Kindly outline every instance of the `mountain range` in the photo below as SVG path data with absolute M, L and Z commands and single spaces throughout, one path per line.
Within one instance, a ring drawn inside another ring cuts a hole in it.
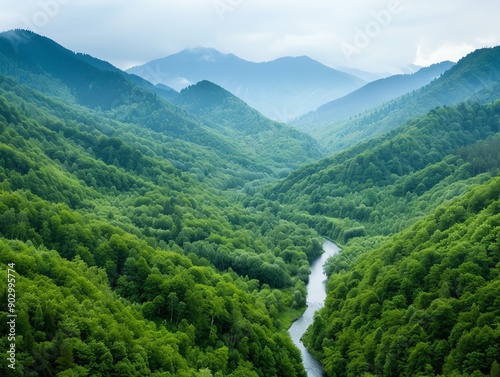
M 319 141 L 327 153 L 338 151 L 354 145 L 359 142 L 381 134 L 401 125 L 413 117 L 420 117 L 433 108 L 440 106 L 446 106 L 468 101 L 489 102 L 497 98 L 500 73 L 500 47 L 476 50 L 463 58 L 456 64 L 430 83 L 421 88 L 405 94 L 374 108 L 368 109 L 371 105 L 370 90 L 364 97 L 360 97 L 364 90 L 351 95 L 367 105 L 361 105 L 348 101 L 351 97 L 347 97 L 341 101 L 349 108 L 358 107 L 367 111 L 353 115 L 351 111 L 347 113 L 353 116 L 349 119 L 339 120 L 334 111 L 328 113 L 328 107 L 336 108 L 335 102 L 325 107 L 324 118 L 320 112 L 304 117 L 295 124 L 299 129 L 307 132 Z M 393 80 L 389 79 L 372 84 L 375 85 L 389 83 Z M 370 84 L 367 89 L 371 88 Z
M 181 51 L 176 54 L 128 69 L 127 72 L 137 75 L 156 84 L 161 83 L 178 90 L 203 80 L 208 80 L 226 89 L 271 119 L 286 121 L 313 110 L 325 103 L 342 96 L 362 86 L 366 81 L 347 73 L 330 68 L 306 56 L 281 58 L 267 62 L 255 63 L 240 58 L 232 54 L 223 54 L 214 49 L 200 47 Z
M 300 128 L 300 124 L 317 123 L 341 120 L 362 113 L 415 90 L 419 89 L 434 80 L 438 78 L 455 64 L 449 61 L 436 64 L 429 67 L 423 68 L 412 74 L 396 75 L 373 81 L 345 96 L 321 106 L 315 111 L 302 117 L 298 120 L 294 121 L 293 124 Z
M 318 234 L 311 229 L 280 218 L 270 207 L 248 208 L 242 201 L 262 185 L 286 175 L 300 164 L 322 157 L 314 140 L 303 133 L 268 119 L 223 89 L 205 81 L 179 95 L 179 107 L 157 92 L 156 88 L 89 56 L 74 53 L 51 40 L 21 29 L 0 34 L 0 265 L 15 268 L 17 325 L 15 373 L 22 376 L 55 375 L 200 376 L 216 373 L 229 376 L 306 376 L 299 355 L 285 331 L 305 303 L 305 287 L 310 261 L 321 252 Z M 5 357 L 0 362 L 0 375 L 12 374 Z M 236 115 L 221 122 L 215 125 L 216 117 Z M 208 119 L 195 110 L 202 103 Z M 1 345 L 7 341 L 2 325 Z M 6 318 L 3 306 L 0 317 Z
M 75 53 L 46 38 L 30 32 L 21 30 L 0 33 L 0 67 L 4 73 L 10 75 L 20 82 L 49 95 L 55 95 L 72 104 L 76 104 L 99 110 L 123 122 L 139 123 L 153 130 L 164 132 L 173 137 L 205 147 L 211 147 L 217 153 L 225 156 L 230 155 L 234 157 L 232 163 L 242 164 L 252 171 L 256 177 L 274 170 L 274 174 L 282 175 L 299 165 L 302 161 L 300 156 L 302 152 L 292 156 L 291 151 L 299 152 L 292 144 L 297 141 L 307 159 L 320 156 L 319 148 L 311 138 L 289 127 L 268 120 L 226 91 L 223 96 L 232 97 L 227 104 L 220 101 L 219 108 L 231 105 L 231 111 L 239 115 L 237 126 L 230 122 L 227 127 L 246 127 L 254 140 L 238 139 L 243 144 L 237 144 L 225 134 L 213 131 L 208 121 L 192 112 L 187 112 L 172 103 L 177 96 L 186 108 L 190 101 L 196 101 L 195 96 L 191 100 L 165 86 L 154 86 L 140 77 L 121 71 L 108 63 L 84 54 Z M 283 150 L 276 152 L 272 158 L 279 159 L 280 164 L 265 166 L 260 158 L 256 160 L 254 156 L 267 155 L 262 143 L 273 139 L 284 141 Z M 213 84 L 204 94 L 208 98 L 219 98 L 222 89 Z
M 500 47 L 476 50 L 449 68 L 447 62 L 421 71 L 428 84 L 377 106 L 373 101 L 375 94 L 393 96 L 415 84 L 419 74 L 378 81 L 352 94 L 350 112 L 358 111 L 352 98 L 357 98 L 364 111 L 342 120 L 327 120 L 343 108 L 334 103 L 324 122 L 304 125 L 305 132 L 267 118 L 221 84 L 202 79 L 178 91 L 143 79 L 94 57 L 70 51 L 56 42 L 23 29 L 0 33 L 0 260 L 2 279 L 0 301 L 14 303 L 0 307 L 0 347 L 16 357 L 0 358 L 1 376 L 307 377 L 300 355 L 286 331 L 304 311 L 311 263 L 320 255 L 325 237 L 341 245 L 343 251 L 324 266 L 328 276 L 326 304 L 302 339 L 328 376 L 500 376 L 500 123 Z M 15 313 L 15 336 L 7 320 Z

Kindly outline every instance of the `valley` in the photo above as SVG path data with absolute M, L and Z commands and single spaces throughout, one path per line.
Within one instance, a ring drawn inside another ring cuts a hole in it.
M 300 318 L 295 321 L 288 331 L 294 343 L 301 352 L 304 366 L 308 377 L 322 377 L 324 373 L 322 366 L 309 352 L 303 343 L 302 338 L 304 334 L 313 323 L 315 313 L 324 306 L 326 295 L 326 283 L 327 277 L 324 271 L 324 265 L 328 259 L 337 255 L 340 251 L 337 245 L 328 240 L 323 243 L 323 253 L 320 258 L 316 259 L 311 266 L 311 272 L 307 286 L 307 300 L 306 298 L 307 309 Z
M 177 91 L 137 70 L 126 72 L 89 55 L 73 52 L 50 39 L 22 29 L 0 33 L 0 322 L 0 347 L 9 350 L 7 299 L 8 266 L 16 265 L 16 369 L 5 357 L 0 359 L 1 376 L 311 377 L 288 329 L 306 311 L 312 323 L 302 340 L 328 376 L 499 376 L 500 350 L 500 180 L 500 47 L 486 48 L 471 53 L 456 63 L 445 62 L 410 75 L 396 76 L 366 84 L 364 80 L 317 65 L 308 58 L 283 59 L 266 64 L 281 72 L 302 65 L 312 72 L 327 71 L 336 86 L 345 79 L 350 84 L 332 98 L 323 97 L 320 109 L 288 123 L 272 120 L 233 93 L 234 87 L 211 81 L 199 59 L 200 52 L 254 74 L 249 62 L 210 50 L 192 51 L 155 63 L 185 68 L 189 60 L 196 68 L 188 86 Z M 343 250 L 326 261 L 326 302 L 313 317 L 307 287 L 322 271 L 313 265 L 323 254 L 325 239 L 332 240 Z M 301 86 L 285 74 L 282 82 Z M 278 80 L 273 69 L 266 74 Z

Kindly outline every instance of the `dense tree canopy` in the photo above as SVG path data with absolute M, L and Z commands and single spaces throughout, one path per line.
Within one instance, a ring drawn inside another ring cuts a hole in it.
M 297 291 L 304 297 L 310 260 L 321 251 L 318 234 L 307 227 L 282 219 L 267 207 L 243 207 L 236 192 L 219 193 L 239 171 L 239 186 L 259 177 L 228 161 L 224 162 L 210 150 L 137 125 L 119 123 L 98 112 L 73 106 L 42 95 L 5 78 L 0 79 L 0 248 L 4 275 L 7 263 L 15 263 L 18 280 L 18 309 L 17 375 L 69 375 L 248 376 L 255 375 L 304 376 L 298 352 L 285 334 L 281 318 L 305 303 L 293 300 Z M 7 363 L 3 359 L 1 368 L 6 373 Z M 6 346 L 8 338 L 2 337 L 2 346 Z M 220 165 L 208 163 L 220 159 Z
M 318 162 L 304 164 L 320 157 L 316 142 L 299 132 L 265 118 L 221 88 L 205 81 L 174 96 L 92 57 L 72 53 L 53 42 L 29 32 L 0 33 L 0 348 L 8 350 L 8 267 L 14 272 L 16 283 L 16 369 L 12 372 L 5 357 L 0 360 L 0 375 L 39 376 L 305 377 L 299 352 L 285 330 L 304 309 L 310 262 L 320 255 L 322 236 L 343 244 L 343 253 L 327 262 L 328 298 L 304 340 L 322 362 L 328 376 L 500 376 L 499 284 L 500 232 L 500 108 L 496 59 L 498 48 L 476 52 L 431 86 L 367 115 L 395 130 Z M 422 117 L 401 124 L 404 107 L 424 100 L 415 110 L 428 109 L 428 98 L 456 91 L 455 101 L 473 90 L 475 102 L 435 108 Z M 455 79 L 457 87 L 445 86 Z
M 317 316 L 307 338 L 309 344 L 320 357 L 329 376 L 489 376 L 497 373 L 500 356 L 500 329 L 498 319 L 500 315 L 500 179 L 496 178 L 482 185 L 474 186 L 469 193 L 445 206 L 440 206 L 433 214 L 385 242 L 378 248 L 360 257 L 350 270 L 334 274 L 329 281 L 326 306 Z
M 303 122 L 297 121 L 300 129 L 305 130 L 319 141 L 322 147 L 330 153 L 341 151 L 354 146 L 363 141 L 368 140 L 398 127 L 410 119 L 422 117 L 430 110 L 437 107 L 454 105 L 467 102 L 479 102 L 485 104 L 498 99 L 500 74 L 500 46 L 490 48 L 479 49 L 460 59 L 458 63 L 424 87 L 407 93 L 380 106 L 367 106 L 367 110 L 340 121 L 330 120 L 322 118 L 320 112 L 318 117 L 313 116 L 306 116 Z M 379 97 L 375 90 L 365 93 L 366 100 L 359 96 L 355 100 L 362 103 L 360 107 L 368 105 L 373 102 L 373 98 L 385 97 L 386 92 Z

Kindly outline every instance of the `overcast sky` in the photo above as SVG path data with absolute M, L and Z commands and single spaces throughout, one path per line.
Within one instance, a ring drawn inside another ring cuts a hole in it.
M 224 53 L 233 53 L 242 58 L 253 61 L 267 61 L 283 56 L 307 55 L 331 67 L 352 67 L 374 72 L 395 72 L 401 67 L 410 64 L 426 65 L 445 60 L 456 60 L 479 47 L 500 45 L 500 1 L 494 0 L 259 0 L 146 0 L 139 1 L 117 0 L 1 0 L 0 24 L 3 30 L 15 28 L 27 28 L 53 39 L 73 51 L 83 52 L 108 61 L 123 69 L 178 52 L 186 48 L 201 46 L 215 48 Z

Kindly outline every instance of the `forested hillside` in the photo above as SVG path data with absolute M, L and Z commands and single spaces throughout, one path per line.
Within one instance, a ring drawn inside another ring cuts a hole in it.
M 500 166 L 499 130 L 500 102 L 487 105 L 472 104 L 440 108 L 383 136 L 361 144 L 337 155 L 300 168 L 272 189 L 268 194 L 271 199 L 278 199 L 282 204 L 291 206 L 298 211 L 304 211 L 311 216 L 337 219 L 338 226 L 323 234 L 333 239 L 347 242 L 351 237 L 367 235 L 385 235 L 398 232 L 412 223 L 416 217 L 426 214 L 445 200 L 465 192 L 471 183 L 483 181 L 497 174 Z
M 440 77 L 424 87 L 366 112 L 355 115 L 350 120 L 312 122 L 308 124 L 302 124 L 300 128 L 306 130 L 318 140 L 326 151 L 330 154 L 353 146 L 362 141 L 367 140 L 394 129 L 412 118 L 417 118 L 424 115 L 432 109 L 442 106 L 449 106 L 469 101 L 474 102 L 487 103 L 498 99 L 498 87 L 500 80 L 500 47 L 476 50 L 462 59 Z
M 15 263 L 19 275 L 18 312 L 23 313 L 19 333 L 26 337 L 18 343 L 19 361 L 18 375 L 52 375 L 63 371 L 95 375 L 169 375 L 182 376 L 184 372 L 208 369 L 229 375 L 285 375 L 302 375 L 299 357 L 286 336 L 279 334 L 280 314 L 293 306 L 293 300 L 304 300 L 304 283 L 308 274 L 308 258 L 313 258 L 320 250 L 316 234 L 309 229 L 284 221 L 265 208 L 242 209 L 229 197 L 221 198 L 210 184 L 201 185 L 196 175 L 177 168 L 169 161 L 171 151 L 158 144 L 152 149 L 139 148 L 137 143 L 154 141 L 150 131 L 110 121 L 82 109 L 73 109 L 19 86 L 9 79 L 2 79 L 1 116 L 1 231 L 2 263 Z M 122 369 L 110 371 L 112 363 L 119 361 Z M 173 354 L 171 359 L 159 358 L 159 352 Z M 125 134 L 134 132 L 133 142 Z M 160 332 L 168 335 L 158 341 Z M 46 352 L 57 357 L 46 359 Z M 97 313 L 88 312 L 89 304 Z M 57 117 L 52 110 L 65 116 Z M 295 308 L 304 302 L 295 302 Z
M 330 123 L 340 120 L 349 118 L 381 105 L 389 101 L 418 89 L 428 84 L 449 69 L 454 66 L 454 63 L 447 61 L 423 68 L 412 74 L 404 74 L 396 75 L 374 81 L 367 84 L 343 97 L 325 104 L 320 107 L 315 111 L 298 118 L 291 123 L 297 128 L 314 133 L 315 124 L 325 122 Z
M 326 306 L 317 316 L 306 337 L 308 348 L 323 362 L 327 376 L 498 376 L 500 358 L 498 317 L 498 300 L 500 248 L 500 180 L 500 101 L 484 105 L 473 103 L 439 108 L 382 136 L 356 146 L 334 156 L 300 168 L 268 192 L 268 198 L 280 201 L 290 218 L 307 220 L 321 233 L 345 245 L 341 254 L 328 262 L 326 268 L 329 278 Z
M 321 157 L 316 141 L 310 137 L 284 126 L 268 126 L 273 123 L 261 116 L 254 116 L 238 119 L 239 125 L 253 131 L 258 139 L 231 138 L 206 123 L 204 118 L 185 111 L 172 103 L 173 98 L 167 89 L 160 93 L 158 88 L 139 78 L 121 71 L 107 63 L 87 55 L 73 53 L 49 39 L 28 31 L 17 30 L 0 33 L 0 73 L 68 104 L 82 106 L 97 112 L 104 117 L 126 123 L 139 125 L 157 132 L 177 143 L 184 141 L 195 145 L 188 148 L 198 151 L 204 148 L 204 153 L 214 156 L 205 161 L 221 161 L 212 165 L 217 168 L 226 167 L 228 163 L 236 166 L 231 173 L 235 180 L 222 185 L 237 186 L 256 179 L 283 176 L 302 163 Z M 261 158 L 263 147 L 261 143 L 270 139 L 275 139 L 281 142 L 271 152 Z M 218 119 L 223 123 L 234 123 L 234 113 L 231 119 Z M 261 133 L 263 124 L 267 132 Z M 243 179 L 238 178 L 240 171 Z
M 322 239 L 329 238 L 342 245 L 343 251 L 326 265 L 329 278 L 327 303 L 307 335 L 306 343 L 324 364 L 328 376 L 498 376 L 500 359 L 499 309 L 500 209 L 500 101 L 498 95 L 498 49 L 479 50 L 464 60 L 424 90 L 415 92 L 391 113 L 372 113 L 392 131 L 323 159 L 314 139 L 285 125 L 271 121 L 217 85 L 205 80 L 178 93 L 143 81 L 91 56 L 73 53 L 54 42 L 27 31 L 0 33 L 0 301 L 8 303 L 8 268 L 15 277 L 16 369 L 12 371 L 6 358 L 0 359 L 0 375 L 19 376 L 306 377 L 300 354 L 285 331 L 305 309 L 309 263 L 320 255 Z M 10 348 L 7 305 L 0 310 L 0 349 Z M 435 108 L 434 98 L 453 92 L 453 101 L 473 97 L 474 101 Z M 416 111 L 431 108 L 414 119 L 402 122 L 405 104 L 418 104 Z
M 239 147 L 238 150 L 253 159 L 261 162 L 260 171 L 267 171 L 271 169 L 271 173 L 283 178 L 291 172 L 291 168 L 297 168 L 303 160 L 316 159 L 321 156 L 317 143 L 310 137 L 292 128 L 270 120 L 224 89 L 208 81 L 202 81 L 197 84 L 182 90 L 179 96 L 172 101 L 198 118 L 205 124 L 246 148 Z M 298 161 L 294 165 L 292 161 Z
M 35 376 L 69 375 L 136 376 L 304 376 L 298 352 L 285 332 L 290 320 L 305 303 L 305 284 L 309 271 L 309 261 L 321 252 L 318 234 L 305 225 L 296 224 L 279 218 L 278 206 L 242 207 L 237 191 L 221 191 L 273 175 L 244 162 L 245 153 L 211 148 L 171 136 L 168 132 L 112 119 L 113 114 L 79 106 L 63 97 L 48 97 L 8 78 L 0 77 L 0 244 L 3 282 L 7 281 L 7 263 L 14 263 L 17 276 L 17 368 L 13 375 L 3 358 L 1 362 L 2 375 Z M 2 347 L 7 347 L 7 312 L 2 312 Z
M 500 315 L 500 178 L 495 178 L 482 185 L 473 186 L 464 196 L 440 207 L 432 214 L 396 236 L 392 237 L 378 248 L 360 257 L 351 269 L 333 275 L 328 282 L 328 296 L 325 307 L 316 317 L 306 341 L 323 363 L 328 376 L 499 376 L 500 330 L 498 319 Z

